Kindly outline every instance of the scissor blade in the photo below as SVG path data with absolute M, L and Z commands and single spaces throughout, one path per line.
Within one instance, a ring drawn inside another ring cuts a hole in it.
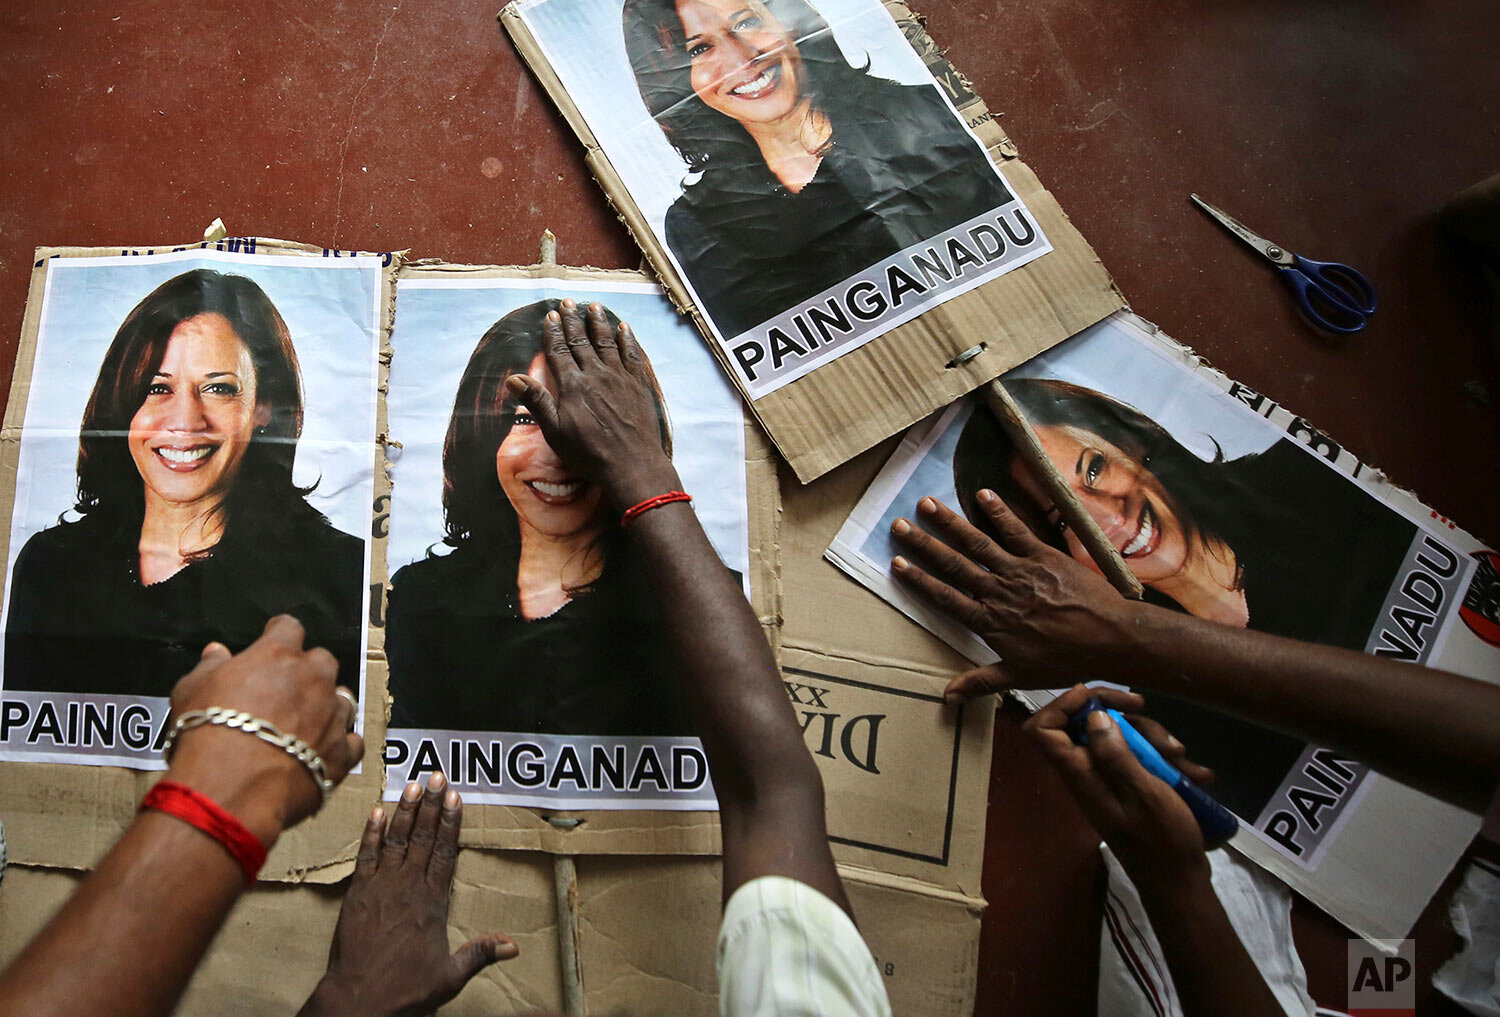
M 1269 260 L 1278 265 L 1290 263 L 1292 257 L 1281 247 L 1251 231 L 1235 219 L 1194 193 L 1189 196 L 1193 202 L 1216 219 L 1219 223 Z

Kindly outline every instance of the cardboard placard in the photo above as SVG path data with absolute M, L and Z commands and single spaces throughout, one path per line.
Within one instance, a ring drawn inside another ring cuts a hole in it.
M 1020 214 L 1051 249 L 970 290 L 951 277 L 962 268 L 951 257 L 934 271 L 917 263 L 941 261 L 952 237 L 941 231 L 877 264 L 885 290 L 858 272 L 815 297 L 781 308 L 784 313 L 748 330 L 721 324 L 723 317 L 691 282 L 666 238 L 659 193 L 647 198 L 636 192 L 662 190 L 661 179 L 686 169 L 668 154 L 657 169 L 631 152 L 654 127 L 643 103 L 633 105 L 630 63 L 612 4 L 561 6 L 557 0 L 527 0 L 507 6 L 500 18 L 521 54 L 587 149 L 587 162 L 675 303 L 688 312 L 799 479 L 807 482 L 990 379 L 1118 309 L 1125 303 L 1086 242 L 1019 157 L 994 116 L 931 41 L 914 14 L 895 0 L 887 0 L 883 13 L 873 0 L 861 0 L 831 31 L 851 33 L 853 49 L 885 54 L 885 40 L 906 37 L 906 52 L 891 52 L 889 75 L 910 74 L 913 84 L 900 86 L 879 76 L 883 87 L 940 93 L 947 110 L 988 154 L 991 166 L 975 173 L 976 182 L 997 166 Z M 854 341 L 818 332 L 830 313 L 841 321 L 836 332 L 867 313 L 885 324 Z M 930 288 L 947 302 L 926 304 L 915 319 L 900 307 L 903 289 L 928 301 Z M 709 241 L 703 246 L 710 261 L 736 259 L 743 244 Z M 585 39 L 596 57 L 585 64 L 548 56 L 576 46 Z M 879 306 L 855 307 L 858 287 L 879 297 Z M 710 203 L 738 216 L 740 197 Z M 729 292 L 754 292 L 753 279 L 744 279 Z M 975 218 L 962 227 L 995 231 Z M 779 381 L 761 374 L 768 359 Z M 839 151 L 839 129 L 834 127 L 831 151 Z M 603 63 L 614 70 L 605 78 L 595 72 Z M 972 239 L 961 229 L 960 246 Z
M 597 299 L 631 321 L 662 385 L 667 415 L 673 421 L 674 453 L 686 484 L 699 491 L 700 513 L 721 518 L 743 515 L 742 559 L 733 562 L 746 578 L 751 602 L 774 648 L 779 631 L 779 498 L 773 453 L 760 431 L 740 415 L 738 400 L 726 389 L 743 443 L 743 485 L 738 508 L 719 491 L 695 488 L 681 459 L 695 453 L 699 471 L 718 446 L 701 433 L 705 420 L 694 407 L 709 397 L 692 391 L 693 363 L 703 356 L 700 346 L 681 347 L 674 336 L 655 333 L 650 302 L 660 300 L 658 287 L 642 273 L 541 265 L 526 267 L 486 267 L 424 263 L 403 269 L 398 287 L 406 296 L 407 333 L 400 318 L 396 327 L 393 402 L 414 401 L 431 421 L 424 428 L 399 405 L 395 415 L 423 434 L 391 433 L 403 446 L 392 454 L 396 495 L 395 569 L 421 557 L 421 547 L 440 544 L 443 532 L 437 506 L 441 475 L 430 430 L 446 423 L 454 402 L 455 377 L 439 392 L 421 388 L 432 380 L 431 353 L 412 350 L 410 344 L 440 342 L 452 347 L 446 358 L 462 366 L 493 319 L 536 300 L 572 295 L 582 303 Z M 576 785 L 549 801 L 545 786 L 537 794 L 516 788 L 504 770 L 494 782 L 471 754 L 460 759 L 457 787 L 466 797 L 465 845 L 561 853 L 711 853 L 717 851 L 717 819 L 711 795 L 687 811 L 644 808 L 623 798 L 610 809 L 577 807 L 588 803 L 568 800 Z M 417 756 L 424 732 L 405 732 L 392 723 L 401 740 L 387 745 L 388 799 L 397 796 L 403 783 L 430 771 L 432 759 Z M 502 753 L 520 736 L 489 734 L 453 740 Z M 479 323 L 462 335 L 436 332 L 460 313 Z M 401 375 L 403 363 L 419 363 L 419 378 Z M 721 382 L 713 371 L 696 386 L 709 389 Z M 525 670 L 527 661 L 507 660 L 496 663 Z M 449 769 L 448 752 L 439 750 L 434 758 Z M 601 680 L 608 680 L 613 670 L 601 659 Z M 723 471 L 724 456 L 707 465 Z M 506 802 L 513 798 L 536 806 L 529 808 Z M 493 680 L 489 674 L 475 674 L 474 682 Z M 681 330 L 669 314 L 665 326 Z M 465 785 L 471 775 L 484 784 Z M 580 750 L 587 770 L 587 747 Z
M 1143 319 L 1121 313 L 1005 376 L 1005 385 L 1027 413 L 1054 462 L 1107 523 L 1156 604 L 1231 623 L 1236 616 L 1184 601 L 1179 576 L 1210 561 L 1228 566 L 1193 590 L 1222 591 L 1216 606 L 1238 607 L 1238 625 L 1262 632 L 1424 664 L 1487 681 L 1500 681 L 1500 641 L 1495 621 L 1496 553 L 1389 481 L 1290 410 L 1216 372 Z M 1477 831 L 1479 818 L 1379 775 L 1355 759 L 1179 697 L 1148 695 L 1148 711 L 1186 744 L 1196 761 L 1217 771 L 1214 794 L 1243 820 L 1233 845 L 1356 931 L 1371 938 L 1398 938 L 1407 932 Z M 853 577 L 965 655 L 963 668 L 997 659 L 981 639 L 908 593 L 890 574 L 892 522 L 930 495 L 974 516 L 973 492 L 987 486 L 999 491 L 1042 538 L 1084 562 L 1088 558 L 1067 527 L 1049 523 L 1049 502 L 1012 478 L 1013 445 L 983 406 L 974 399 L 951 407 L 909 432 L 829 544 L 828 557 Z M 1020 694 L 1035 705 L 1052 697 L 1038 690 Z
M 0 467 L 11 480 L 0 494 L 8 627 L 19 628 L 12 571 L 23 542 L 62 530 L 55 521 L 74 501 L 73 464 L 80 446 L 79 413 L 118 325 L 148 292 L 201 270 L 251 279 L 236 299 L 253 308 L 267 301 L 301 364 L 302 415 L 293 485 L 313 488 L 305 497 L 338 530 L 326 540 L 361 545 L 359 573 L 336 592 L 355 612 L 347 627 L 365 637 L 371 590 L 377 598 L 385 573 L 384 542 L 370 518 L 388 489 L 375 444 L 385 422 L 377 388 L 383 382 L 400 253 L 364 255 L 257 237 L 180 245 L 130 248 L 39 248 L 0 445 Z M 70 760 L 0 766 L 0 809 L 9 819 L 11 861 L 81 869 L 92 865 L 129 823 L 138 801 L 162 765 L 157 749 L 166 716 L 165 688 L 82 691 L 63 678 L 56 692 L 27 690 L 39 679 L 24 643 L 5 686 L 3 750 L 10 759 Z M 275 847 L 261 878 L 336 880 L 354 857 L 359 823 L 377 799 L 386 694 L 378 642 L 350 648 L 345 673 L 364 671 L 364 680 L 343 679 L 362 694 L 363 729 L 368 749 L 359 773 L 347 779 L 318 817 L 290 831 Z M 73 583 L 79 603 L 87 601 L 90 587 L 115 581 L 103 558 L 96 579 L 80 585 L 73 576 L 53 571 L 51 585 Z M 43 607 L 47 625 L 92 624 L 86 611 Z M 114 667 L 99 667 L 90 680 L 114 681 Z M 122 650 L 115 663 L 126 670 L 133 655 Z M 61 646 L 75 636 L 43 633 Z M 87 632 L 72 646 L 88 648 Z
M 981 703 L 958 714 L 943 711 L 934 676 L 942 667 L 913 668 L 896 657 L 869 667 L 801 649 L 785 659 L 787 691 L 825 781 L 835 856 L 841 861 L 905 875 L 977 895 L 984 817 L 983 787 L 988 770 L 992 707 Z M 716 854 L 719 850 L 718 816 L 713 812 L 542 808 L 480 803 L 466 806 L 464 845 L 567 854 Z M 746 426 L 746 463 L 752 604 L 774 646 L 781 637 L 782 562 L 795 546 L 800 568 L 864 597 L 863 616 L 845 616 L 851 631 L 885 626 L 892 617 L 889 609 L 861 591 L 818 558 L 824 537 L 804 535 L 800 516 L 791 527 L 783 519 L 773 454 L 756 427 Z M 568 281 L 595 288 L 607 303 L 607 287 L 637 285 L 644 280 L 638 273 L 557 267 L 491 268 L 423 264 L 402 269 L 401 279 L 478 287 L 496 279 L 507 285 L 540 280 L 565 292 Z M 646 331 L 639 331 L 642 344 L 655 361 L 671 354 Z M 809 630 L 823 629 L 828 620 L 821 610 L 805 604 Z M 395 467 L 396 509 L 404 507 L 403 474 L 399 458 Z M 397 320 L 394 373 L 401 373 L 404 332 Z M 387 795 L 411 774 L 405 769 L 392 776 Z M 839 487 L 838 497 L 857 498 L 855 490 Z M 916 661 L 928 647 L 925 643 L 909 655 Z M 920 629 L 904 626 L 921 639 Z

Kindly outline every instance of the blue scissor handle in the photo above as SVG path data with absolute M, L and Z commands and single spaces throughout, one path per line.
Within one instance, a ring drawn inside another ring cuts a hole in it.
M 1283 280 L 1291 290 L 1302 314 L 1315 326 L 1338 334 L 1351 334 L 1362 330 L 1377 307 L 1377 295 L 1374 287 L 1362 273 L 1345 264 L 1319 262 L 1294 254 L 1292 266 L 1278 269 Z

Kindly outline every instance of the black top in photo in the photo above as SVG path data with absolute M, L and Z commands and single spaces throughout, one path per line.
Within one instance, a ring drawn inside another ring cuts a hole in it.
M 1233 495 L 1245 508 L 1241 530 L 1228 538 L 1242 571 L 1241 581 L 1247 604 L 1250 630 L 1362 652 L 1417 530 L 1412 523 L 1290 440 L 1282 438 L 1261 454 L 1234 461 Z M 1184 742 L 1191 759 L 1216 771 L 1215 798 L 1253 824 L 1306 746 L 1300 740 L 1181 698 L 1149 693 L 1146 712 Z M 1177 604 L 1148 590 L 1145 599 L 1177 610 Z
M 728 340 L 902 250 L 1008 203 L 1012 199 L 986 153 L 966 131 L 934 86 L 903 84 L 863 75 L 852 86 L 858 93 L 841 98 L 838 118 L 832 121 L 832 141 L 812 180 L 796 193 L 788 190 L 758 157 L 746 165 L 710 165 L 667 210 L 664 238 L 713 323 Z
M 387 611 L 386 649 L 393 706 L 390 727 L 404 729 L 600 735 L 694 735 L 678 667 L 642 569 L 627 556 L 609 563 L 600 578 L 549 616 L 528 620 L 520 612 L 515 560 L 462 546 L 446 556 L 431 556 L 401 568 L 393 576 Z
M 218 640 L 237 653 L 258 637 L 271 617 L 284 613 L 296 616 L 306 629 L 305 645 L 326 647 L 339 660 L 339 681 L 358 692 L 363 629 L 364 549 L 362 540 L 333 528 L 316 510 L 299 501 L 297 509 L 276 527 L 225 536 L 206 557 L 192 562 L 164 581 L 142 587 L 139 578 L 139 536 L 92 515 L 43 530 L 28 539 L 15 563 L 5 635 L 4 685 L 5 689 L 76 694 L 168 695 L 177 680 L 195 667 L 205 644 Z

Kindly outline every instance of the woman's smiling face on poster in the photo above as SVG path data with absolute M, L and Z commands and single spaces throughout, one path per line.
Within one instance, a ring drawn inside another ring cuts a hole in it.
M 683 28 L 693 90 L 708 107 L 744 124 L 773 123 L 789 115 L 799 102 L 801 63 L 796 42 L 771 12 L 758 0 L 680 0 L 676 7 Z
M 1039 426 L 1034 429 L 1046 453 L 1139 580 L 1148 584 L 1179 575 L 1188 564 L 1188 536 L 1161 482 L 1149 469 L 1106 440 L 1083 429 L 1063 426 Z M 1018 460 L 1012 460 L 1011 471 L 1018 484 L 1041 506 L 1052 502 Z M 1094 568 L 1094 562 L 1071 529 L 1063 528 L 1068 548 L 1075 559 Z M 1048 512 L 1047 521 L 1060 526 L 1060 516 L 1055 507 Z
M 551 538 L 569 537 L 599 527 L 598 518 L 602 494 L 598 487 L 575 474 L 557 455 L 543 436 L 540 428 L 522 405 L 512 404 L 508 409 L 514 415 L 512 425 L 497 450 L 496 465 L 498 481 L 524 527 Z M 552 377 L 543 356 L 539 354 L 532 361 L 528 375 L 555 393 Z
M 256 405 L 256 378 L 250 353 L 225 316 L 207 312 L 184 320 L 172 330 L 161 362 L 129 427 L 129 451 L 149 494 L 169 503 L 186 504 L 220 501 L 233 484 L 256 427 L 269 421 L 270 407 Z

